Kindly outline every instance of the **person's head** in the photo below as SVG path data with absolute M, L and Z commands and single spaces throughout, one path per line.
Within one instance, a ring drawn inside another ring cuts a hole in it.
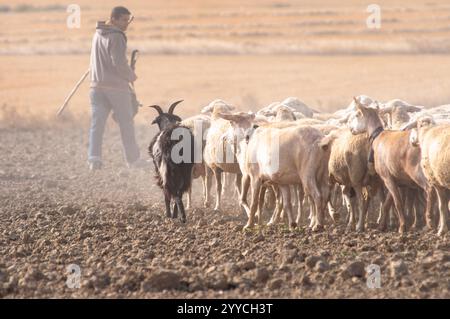
M 127 31 L 126 30 L 128 26 L 131 22 L 133 18 L 133 17 L 128 9 L 122 6 L 118 6 L 113 8 L 111 13 L 110 20 L 111 24 L 123 31 Z

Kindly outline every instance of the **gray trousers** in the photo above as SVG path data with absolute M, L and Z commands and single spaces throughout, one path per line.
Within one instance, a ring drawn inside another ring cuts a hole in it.
M 134 163 L 140 156 L 139 149 L 136 142 L 134 124 L 131 101 L 131 94 L 128 92 L 110 89 L 98 88 L 90 88 L 90 95 L 91 109 L 92 115 L 89 136 L 88 162 L 102 161 L 102 144 L 104 131 L 107 119 L 111 110 L 112 110 L 119 125 L 125 158 L 128 163 Z

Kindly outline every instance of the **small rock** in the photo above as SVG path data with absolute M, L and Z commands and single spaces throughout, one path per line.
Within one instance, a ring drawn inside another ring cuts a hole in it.
M 389 265 L 390 272 L 392 277 L 397 278 L 399 278 L 403 276 L 408 274 L 408 269 L 406 265 L 403 261 L 404 260 L 394 260 L 396 261 L 391 261 Z
M 261 234 L 259 234 L 253 241 L 254 243 L 258 243 L 264 241 L 265 239 L 263 235 Z
M 324 261 L 323 257 L 319 256 L 310 256 L 305 259 L 306 266 L 312 270 L 319 261 Z
M 308 275 L 307 274 L 303 274 L 303 275 L 300 280 L 301 285 L 304 287 L 309 287 L 313 285 Z
M 280 278 L 275 278 L 277 279 L 272 279 L 268 284 L 268 288 L 272 290 L 279 289 L 283 284 L 283 280 Z
M 422 292 L 429 292 L 430 290 L 439 287 L 438 282 L 434 281 L 430 279 L 426 280 L 420 284 L 419 289 Z
M 365 273 L 365 266 L 363 262 L 361 261 L 355 261 L 350 263 L 343 267 L 343 270 L 341 274 L 343 278 L 360 277 L 364 277 Z
M 63 215 L 72 215 L 76 213 L 76 211 L 73 207 L 66 205 L 62 206 L 61 205 L 58 209 L 58 212 Z
M 260 267 L 256 269 L 255 274 L 255 282 L 259 283 L 263 283 L 267 281 L 270 276 L 270 274 L 266 268 L 264 267 Z
M 322 273 L 330 269 L 330 268 L 329 264 L 325 261 L 324 260 L 320 260 L 316 263 L 315 267 L 315 271 L 316 270 L 321 273 Z
M 246 261 L 241 264 L 241 268 L 245 270 L 250 270 L 255 268 L 256 266 L 255 262 L 251 261 Z
M 282 262 L 282 263 L 287 264 L 291 264 L 297 256 L 298 252 L 298 250 L 296 249 L 289 249 L 283 253 Z
M 176 272 L 164 269 L 158 269 L 153 271 L 149 278 L 142 283 L 141 288 L 144 292 L 155 291 L 161 291 L 165 289 L 174 289 L 178 288 L 180 284 L 181 276 Z

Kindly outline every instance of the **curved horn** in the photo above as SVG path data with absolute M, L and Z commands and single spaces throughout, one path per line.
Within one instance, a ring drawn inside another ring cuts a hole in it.
M 184 101 L 185 100 L 180 100 L 176 102 L 171 105 L 170 106 L 168 112 L 168 114 L 173 114 L 173 112 L 176 106 L 180 103 Z
M 164 113 L 160 106 L 156 105 L 152 105 L 147 107 L 153 108 L 158 111 L 159 115 L 160 115 Z

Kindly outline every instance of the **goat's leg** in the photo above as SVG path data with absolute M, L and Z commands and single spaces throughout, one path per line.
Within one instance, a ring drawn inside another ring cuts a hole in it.
M 178 206 L 176 202 L 176 198 L 174 198 L 173 208 L 172 217 L 174 219 L 176 219 L 178 216 Z
M 192 185 L 191 185 L 188 190 L 187 195 L 187 201 L 186 208 L 189 209 L 191 208 L 192 194 Z
M 449 194 L 449 190 L 440 186 L 435 186 L 438 197 L 439 203 L 439 221 L 438 236 L 443 236 L 448 230 L 447 222 L 448 210 Z
M 178 211 L 180 212 L 181 216 L 181 222 L 184 223 L 186 222 L 186 218 L 185 211 L 182 199 L 182 196 L 176 196 L 175 198 L 175 202 L 177 210 Z M 175 210 L 175 205 L 174 207 L 174 212 Z M 175 216 L 174 218 L 176 218 Z
M 399 221 L 399 233 L 405 233 L 406 231 L 406 227 L 403 202 L 400 190 L 399 188 L 394 181 L 390 178 L 386 178 L 384 181 L 387 188 L 391 194 L 392 195 L 395 206 Z
M 216 211 L 220 210 L 221 199 L 222 191 L 222 171 L 220 168 L 216 168 L 213 170 L 216 182 L 216 200 L 215 209 Z
M 165 199 L 166 213 L 166 217 L 170 218 L 172 217 L 170 205 L 171 197 L 167 192 L 164 192 Z

